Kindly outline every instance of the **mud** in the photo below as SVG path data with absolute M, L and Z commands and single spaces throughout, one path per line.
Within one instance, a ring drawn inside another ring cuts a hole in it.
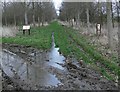
M 117 88 L 114 83 L 113 81 L 110 81 L 106 79 L 99 73 L 85 66 L 83 62 L 78 63 L 77 60 L 76 60 L 72 58 L 67 58 L 61 61 L 65 61 L 63 63 L 57 62 L 56 64 L 60 65 L 57 67 L 54 66 L 55 62 L 52 62 L 48 56 L 49 55 L 47 51 L 40 50 L 33 48 L 29 46 L 25 46 L 13 44 L 3 44 L 2 48 L 13 53 L 18 57 L 24 61 L 17 60 L 16 62 L 23 62 L 23 64 L 27 63 L 29 67 L 28 68 L 31 73 L 27 73 L 29 78 L 25 77 L 27 74 L 22 74 L 24 75 L 23 78 L 20 75 L 20 71 L 21 73 L 24 69 L 25 71 L 24 67 L 21 67 L 21 70 L 17 71 L 15 78 L 9 76 L 5 73 L 5 69 L 3 72 L 3 80 L 2 85 L 3 85 L 2 89 L 5 90 L 117 90 Z M 18 68 L 18 64 L 16 63 L 16 69 Z M 25 78 L 29 79 L 29 83 L 26 79 L 24 79 Z M 39 57 L 38 55 L 34 53 L 39 53 Z M 14 65 L 15 63 L 15 61 L 13 59 Z M 40 71 L 43 71 L 43 73 L 40 73 Z M 21 81 L 22 78 L 25 81 Z M 58 67 L 61 66 L 62 68 L 62 69 Z M 37 56 L 35 60 L 35 55 Z M 52 64 L 50 63 L 51 61 L 52 63 Z M 50 80 L 51 82 L 51 83 L 49 82 Z M 13 72 L 15 69 L 14 67 L 14 69 Z M 35 75 L 36 73 L 36 77 Z M 36 78 L 36 82 L 35 80 Z M 50 54 L 50 51 L 49 52 Z M 50 77 L 51 76 L 53 77 Z M 38 79 L 40 80 L 37 80 Z M 26 81 L 28 82 L 25 82 Z M 33 85 L 34 84 L 36 85 Z

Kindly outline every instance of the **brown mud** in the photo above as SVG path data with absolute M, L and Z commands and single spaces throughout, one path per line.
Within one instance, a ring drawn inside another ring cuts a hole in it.
M 2 60 L 1 69 L 3 70 L 2 74 L 3 80 L 2 84 L 3 88 L 1 89 L 6 90 L 117 90 L 117 87 L 116 87 L 114 82 L 106 79 L 101 74 L 94 70 L 87 67 L 83 62 L 79 63 L 78 63 L 76 59 L 66 57 L 66 58 L 60 54 L 59 55 L 58 49 L 54 48 L 54 49 L 56 53 L 56 57 L 53 57 L 51 54 L 55 53 L 54 52 L 53 50 L 47 51 L 40 50 L 33 48 L 29 46 L 25 46 L 14 44 L 2 44 Z

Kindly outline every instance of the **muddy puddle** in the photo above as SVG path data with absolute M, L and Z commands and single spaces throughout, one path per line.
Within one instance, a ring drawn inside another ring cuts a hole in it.
M 45 70 L 44 68 L 44 64 L 40 63 L 43 64 L 38 67 L 38 64 L 36 67 L 35 64 L 31 64 L 27 62 L 26 61 L 15 54 L 11 52 L 4 49 L 2 51 L 2 59 L 1 66 L 3 70 L 7 75 L 8 76 L 11 78 L 21 86 L 22 85 L 24 89 L 25 86 L 26 85 L 30 85 L 27 87 L 29 87 L 33 89 L 38 86 L 58 86 L 56 85 L 61 83 L 60 82 L 55 76 L 56 75 L 53 75 Z M 23 85 L 24 83 L 25 85 Z M 28 89 L 30 88 L 26 88 Z
M 7 89 L 9 90 L 13 85 L 13 91 L 16 87 L 16 85 L 18 85 L 17 88 L 20 89 L 18 88 L 25 90 L 47 90 L 45 89 L 52 90 L 77 90 L 90 90 L 113 89 L 117 89 L 113 82 L 113 81 L 106 80 L 98 71 L 98 73 L 94 70 L 86 66 L 82 61 L 80 62 L 79 62 L 74 58 L 68 58 L 70 57 L 65 58 L 62 54 L 59 53 L 59 49 L 61 49 L 57 47 L 56 49 L 55 45 L 54 36 L 54 32 L 52 35 L 52 46 L 50 50 L 48 51 L 44 51 L 33 48 L 29 46 L 25 46 L 13 44 L 3 44 L 3 48 L 1 52 L 0 50 L 0 57 L 2 58 L 1 67 L 3 71 L 2 76 L 3 74 L 3 83 L 4 87 L 2 87 L 6 90 Z M 6 76 L 9 77 L 7 83 L 6 82 Z M 12 80 L 13 84 L 14 85 L 8 81 Z
M 85 66 L 82 67 L 75 59 L 65 60 L 66 62 L 69 61 L 74 63 L 69 63 L 64 65 L 66 66 L 63 67 L 59 64 L 64 64 L 64 59 L 65 59 L 58 51 L 57 53 L 58 49 L 53 48 L 48 52 L 50 53 L 39 51 L 34 48 L 21 46 L 6 44 L 5 46 L 4 44 L 4 48 L 2 51 L 2 60 L 1 65 L 2 69 L 13 82 L 15 85 L 18 84 L 17 88 L 19 89 L 19 87 L 25 90 L 44 90 L 46 89 L 51 90 L 55 89 L 56 90 L 69 90 L 73 89 L 74 90 L 78 89 L 82 90 L 101 89 L 116 89 L 116 88 L 113 82 L 111 81 L 106 80 L 105 78 L 101 77 L 101 74 L 100 74 L 95 71 L 90 69 Z M 8 86 L 12 87 L 10 86 L 13 85 L 8 83 L 10 82 L 6 83 L 8 84 L 4 83 L 4 89 L 8 89 L 9 90 Z M 20 49 L 20 52 L 19 49 L 16 53 L 16 48 Z M 55 56 L 54 58 L 54 52 L 56 52 Z M 45 57 L 45 53 L 47 53 L 47 54 Z M 6 81 L 5 77 L 4 80 Z M 47 55 L 48 58 L 46 58 Z M 57 59 L 60 58 L 59 60 Z M 31 57 L 31 61 L 30 59 Z
M 63 61 L 65 61 L 65 57 L 61 54 L 59 52 L 59 48 L 57 47 L 56 49 L 55 45 L 56 47 L 54 39 L 54 33 L 52 33 L 52 47 L 50 51 L 49 53 L 48 51 L 49 60 L 48 64 L 59 69 L 64 70 L 66 69 L 60 65 L 62 65 L 66 62 Z
M 58 51 L 60 49 L 58 48 L 52 48 L 50 52 L 48 54 L 50 62 L 49 60 L 48 64 L 59 69 L 64 70 L 66 69 L 60 65 L 63 65 L 64 63 L 65 58 L 61 55 L 60 55 Z
M 59 48 L 55 48 L 54 37 L 54 35 L 52 35 L 52 47 L 49 52 L 44 53 L 40 54 L 42 53 L 38 51 L 29 51 L 19 48 L 19 50 L 15 51 L 15 47 L 17 50 L 18 46 L 17 49 L 15 46 L 14 50 L 8 49 L 3 49 L 1 53 L 2 58 L 1 67 L 2 69 L 5 73 L 9 77 L 15 82 L 20 85 L 21 88 L 26 89 L 37 89 L 37 87 L 42 86 L 48 86 L 46 87 L 52 86 L 56 87 L 58 85 L 62 84 L 56 77 L 56 76 L 48 72 L 46 68 L 50 66 L 54 67 L 61 70 L 66 70 L 60 65 L 63 64 L 64 64 L 65 57 L 63 56 L 58 52 Z M 30 61 L 25 58 L 24 58 L 27 53 L 27 58 L 29 57 L 31 59 Z

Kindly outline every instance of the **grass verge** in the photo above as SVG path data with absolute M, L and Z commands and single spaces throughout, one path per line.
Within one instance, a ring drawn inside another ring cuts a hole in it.
M 16 37 L 8 38 L 4 38 L 3 36 L 2 42 L 5 43 L 13 43 L 25 45 L 29 45 L 37 48 L 44 49 L 50 49 L 51 47 L 51 41 L 52 43 L 51 36 L 52 32 L 54 32 L 55 36 L 55 40 L 56 46 L 60 47 L 60 51 L 64 54 L 65 57 L 70 56 L 77 58 L 79 60 L 77 61 L 82 60 L 86 63 L 97 67 L 100 72 L 106 77 L 111 80 L 115 80 L 113 79 L 115 78 L 110 75 L 111 72 L 115 74 L 116 75 L 118 74 L 118 70 L 120 70 L 120 68 L 115 64 L 113 60 L 110 60 L 103 56 L 97 51 L 93 45 L 89 44 L 89 42 L 87 42 L 87 39 L 81 35 L 76 32 L 78 31 L 76 31 L 71 28 L 64 27 L 58 24 L 58 22 L 52 22 L 51 24 L 45 27 L 36 28 L 32 28 L 31 31 L 31 35 L 22 35 L 21 31 Z M 98 62 L 102 65 L 104 65 L 101 67 L 96 65 L 96 62 Z M 110 71 L 110 73 L 106 70 L 107 69 L 111 70 Z

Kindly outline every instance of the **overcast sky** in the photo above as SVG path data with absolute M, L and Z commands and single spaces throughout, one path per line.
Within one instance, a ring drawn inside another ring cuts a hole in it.
M 55 7 L 56 10 L 58 15 L 59 15 L 59 11 L 58 11 L 60 7 L 63 0 L 53 0 Z

